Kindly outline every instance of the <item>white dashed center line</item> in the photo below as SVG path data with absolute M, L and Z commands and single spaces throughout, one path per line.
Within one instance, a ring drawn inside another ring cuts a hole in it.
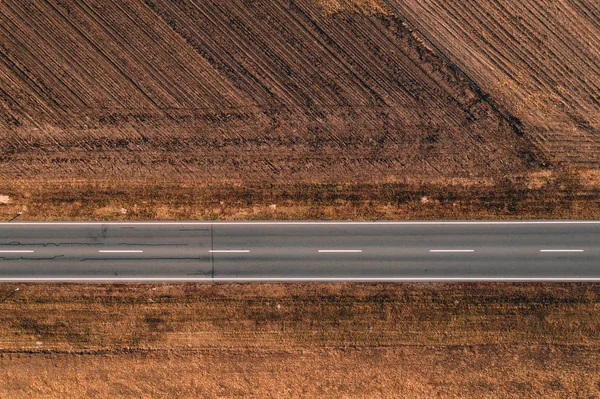
M 247 250 L 209 250 L 210 253 L 248 253 L 251 251 Z
M 319 253 L 360 253 L 363 251 L 361 250 L 318 250 Z
M 0 253 L 32 253 L 35 251 L 31 250 L 0 250 Z
M 435 253 L 470 253 L 475 251 L 471 249 L 434 249 L 436 250 L 431 250 L 428 252 Z
M 581 249 L 547 249 L 545 250 L 540 250 L 540 252 L 551 252 L 549 253 L 558 252 L 578 252 L 580 253 L 585 251 Z
M 104 253 L 141 253 L 144 251 L 142 250 L 100 250 L 97 252 Z

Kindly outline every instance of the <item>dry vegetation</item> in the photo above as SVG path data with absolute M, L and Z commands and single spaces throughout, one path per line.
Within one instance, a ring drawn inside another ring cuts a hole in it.
M 599 286 L 570 284 L 452 284 L 448 285 L 346 284 L 309 284 L 183 285 L 19 285 L 20 291 L 4 300 L 17 285 L 0 286 L 0 397 L 55 396 L 202 397 L 233 396 L 258 397 L 466 397 L 594 397 L 600 394 Z
M 211 220 L 323 219 L 382 220 L 421 219 L 462 219 L 477 218 L 500 219 L 561 218 L 594 219 L 600 217 L 600 174 L 564 172 L 544 172 L 511 179 L 464 179 L 415 181 L 409 180 L 402 183 L 368 184 L 218 185 L 128 182 L 127 184 L 102 181 L 70 181 L 58 180 L 11 182 L 0 184 L 0 219 L 35 220 Z

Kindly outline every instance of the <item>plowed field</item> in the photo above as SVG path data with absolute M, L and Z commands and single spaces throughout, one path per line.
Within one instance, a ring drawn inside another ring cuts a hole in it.
M 459 0 L 447 1 L 385 0 L 388 6 L 422 34 L 439 53 L 444 55 L 501 105 L 508 113 L 521 120 L 537 145 L 556 162 L 583 167 L 597 167 L 600 159 L 600 3 L 596 0 L 534 0 L 526 1 L 504 0 Z
M 233 1 L 165 0 L 27 0 L 0 2 L 0 195 L 9 196 L 12 206 L 25 210 L 31 191 L 15 191 L 14 187 L 34 187 L 39 195 L 56 193 L 56 186 L 72 193 L 83 181 L 133 191 L 143 183 L 161 190 L 164 183 L 240 187 L 258 191 L 270 186 L 279 191 L 319 184 L 318 191 L 326 191 L 329 184 L 371 185 L 374 199 L 381 184 L 419 182 L 409 190 L 420 193 L 422 185 L 439 186 L 418 196 L 447 196 L 445 184 L 458 178 L 468 186 L 492 186 L 534 179 L 548 167 L 596 170 L 599 166 L 600 9 L 593 0 L 532 1 L 302 0 Z M 485 199 L 474 216 L 496 215 L 498 207 Z M 139 204 L 153 202 L 153 188 L 133 202 Z M 77 214 L 65 213 L 45 217 L 87 217 L 94 209 Z M 299 189 L 291 195 L 301 202 L 312 201 Z M 223 198 L 215 196 L 208 201 L 222 204 Z M 196 217 L 199 212 L 187 212 L 182 218 Z M 77 196 L 63 199 L 67 202 L 80 201 Z M 344 217 L 343 208 L 334 214 Z
M 442 176 L 495 175 L 525 170 L 535 164 L 534 151 L 516 127 L 435 53 L 429 50 L 396 16 L 374 3 L 290 1 L 123 1 L 28 0 L 0 3 L 0 46 L 1 118 L 0 166 L 4 177 L 102 178 L 261 182 L 363 182 L 399 180 L 407 175 Z

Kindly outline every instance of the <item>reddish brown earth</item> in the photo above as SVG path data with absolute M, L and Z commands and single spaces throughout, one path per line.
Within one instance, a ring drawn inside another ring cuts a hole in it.
M 507 182 L 528 189 L 529 182 L 566 173 L 594 189 L 568 192 L 566 210 L 574 200 L 595 210 L 598 170 L 600 37 L 599 7 L 590 0 L 516 2 L 512 0 L 437 2 L 405 0 L 201 1 L 128 0 L 124 1 L 28 0 L 0 4 L 0 195 L 11 197 L 11 204 L 25 212 L 23 218 L 44 218 L 44 214 L 28 214 L 33 194 L 52 199 L 57 188 L 64 188 L 64 203 L 80 202 L 78 191 L 82 185 L 107 186 L 142 209 L 155 200 L 152 193 L 167 185 L 205 186 L 205 193 L 246 190 L 254 197 L 285 191 L 302 207 L 314 202 L 308 192 L 319 192 L 319 198 L 329 196 L 332 183 L 362 188 L 349 196 L 364 198 L 378 215 L 390 202 L 379 201 L 382 184 L 403 184 L 412 198 L 434 197 L 470 187 L 477 193 L 494 192 L 500 198 Z M 458 204 L 474 211 L 455 214 L 461 217 L 500 217 L 495 202 L 476 194 L 478 205 Z M 246 200 L 209 194 L 190 206 L 204 208 L 191 212 L 177 212 L 173 217 L 194 218 L 211 213 L 203 204 Z M 47 218 L 86 218 L 99 211 L 82 204 L 80 213 L 52 211 Z M 352 218 L 361 217 L 336 203 L 335 217 Z M 425 214 L 393 210 L 392 217 L 419 217 Z M 453 208 L 435 211 L 430 217 L 448 217 Z M 555 217 L 555 212 L 528 212 L 532 217 Z M 1 204 L 0 214 L 13 214 L 14 210 Z M 250 203 L 239 214 L 253 213 Z M 311 216 L 315 212 L 293 212 L 289 214 Z M 529 203 L 521 202 L 517 208 L 526 209 Z M 139 196 L 139 186 L 149 187 Z
M 429 45 L 450 62 L 455 65 L 508 113 L 521 121 L 526 131 L 538 148 L 548 155 L 552 162 L 567 164 L 572 166 L 597 168 L 600 155 L 600 4 L 597 0 L 560 0 L 556 1 L 538 0 L 525 1 L 507 0 L 466 0 L 446 1 L 384 0 L 387 6 L 427 39 Z
M 152 180 L 249 183 L 380 182 L 400 181 L 408 176 L 440 177 L 495 176 L 535 169 L 542 160 L 516 122 L 485 99 L 473 84 L 422 42 L 419 34 L 406 27 L 401 18 L 374 2 L 324 2 L 275 0 L 264 2 L 214 1 L 122 1 L 31 0 L 0 3 L 0 153 L 0 167 L 5 179 L 52 178 L 56 179 L 85 178 L 132 181 Z

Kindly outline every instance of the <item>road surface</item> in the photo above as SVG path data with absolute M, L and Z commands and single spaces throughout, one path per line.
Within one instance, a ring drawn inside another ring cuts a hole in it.
M 468 222 L 219 222 L 79 223 L 73 222 L 51 223 L 0 223 L 0 281 L 204 281 L 208 282 L 245 281 L 600 281 L 600 221 Z

